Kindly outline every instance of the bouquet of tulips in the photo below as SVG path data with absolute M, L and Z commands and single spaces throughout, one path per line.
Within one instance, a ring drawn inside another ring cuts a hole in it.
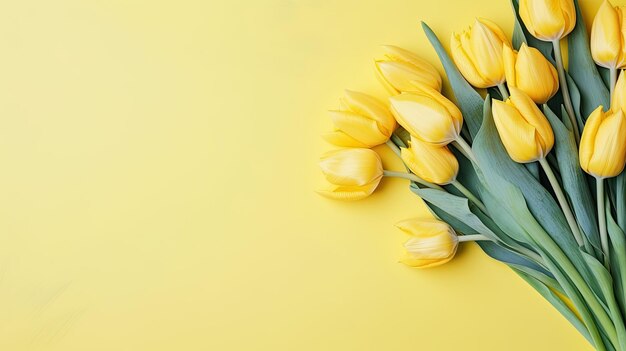
M 507 264 L 563 314 L 597 350 L 626 350 L 626 173 L 622 173 L 626 159 L 626 74 L 619 71 L 626 66 L 626 8 L 615 7 L 605 0 L 594 19 L 589 38 L 577 0 L 511 0 L 516 20 L 511 40 L 494 22 L 478 18 L 470 28 L 451 37 L 449 55 L 433 31 L 424 23 L 423 28 L 443 64 L 455 102 L 441 94 L 442 79 L 437 70 L 418 55 L 394 46 L 385 46 L 386 58 L 375 62 L 379 78 L 391 93 L 386 102 L 362 93 L 347 91 L 340 109 L 330 113 L 335 130 L 324 137 L 331 143 L 342 148 L 322 156 L 320 166 L 330 186 L 319 193 L 332 199 L 355 200 L 370 196 L 384 176 L 409 179 L 410 189 L 428 204 L 432 218 L 404 220 L 396 226 L 411 236 L 405 245 L 407 253 L 402 262 L 412 267 L 432 267 L 452 260 L 460 242 L 474 241 L 492 258 Z M 380 157 L 371 147 L 386 143 L 405 164 L 407 172 L 384 171 Z M 560 41 L 567 40 L 569 63 L 566 71 Z

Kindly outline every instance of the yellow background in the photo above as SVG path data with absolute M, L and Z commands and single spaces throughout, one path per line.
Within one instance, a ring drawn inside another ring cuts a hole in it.
M 379 44 L 397 44 L 438 62 L 419 27 L 419 20 L 427 21 L 447 44 L 451 31 L 466 28 L 476 16 L 492 18 L 510 33 L 512 16 L 507 0 L 383 0 L 369 1 L 265 0 L 261 1 L 3 0 L 0 4 L 0 350 L 582 350 L 592 348 L 547 302 L 504 266 L 487 258 L 474 244 L 465 245 L 452 263 L 434 270 L 412 270 L 398 263 L 405 238 L 392 224 L 419 214 L 419 202 L 402 180 L 386 180 L 371 198 L 355 203 L 331 202 L 312 192 L 323 183 L 316 165 L 319 153 L 331 149 L 318 136 L 332 127 L 324 110 L 336 108 L 344 87 L 384 96 L 373 75 L 372 59 L 381 55 Z M 388 168 L 399 169 L 400 165 L 384 147 L 379 148 Z M 600 1 L 583 1 L 587 15 L 594 13 Z

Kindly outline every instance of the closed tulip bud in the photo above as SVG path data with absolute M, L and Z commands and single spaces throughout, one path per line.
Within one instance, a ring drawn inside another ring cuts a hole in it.
M 343 200 L 355 200 L 362 199 L 370 195 L 375 190 L 383 176 L 383 169 L 381 160 L 378 154 L 370 149 L 360 148 L 351 148 L 332 151 L 322 156 L 320 163 L 320 167 L 326 179 L 333 186 L 328 190 L 322 190 L 317 192 L 329 198 Z
M 467 30 L 460 34 L 453 33 L 451 39 L 451 52 L 454 62 L 467 81 L 472 85 L 478 88 L 486 88 L 495 86 L 504 83 L 505 79 L 505 75 L 503 57 L 503 46 L 510 46 L 508 39 L 500 28 L 493 22 L 483 19 L 477 19 L 473 25 Z
M 505 102 L 493 100 L 493 118 L 502 142 L 510 157 L 515 161 L 521 163 L 526 163 L 536 161 L 545 157 L 550 151 L 554 144 L 554 135 L 550 124 L 545 116 L 530 97 L 520 90 L 516 88 L 510 87 L 511 95 L 509 99 Z
M 454 181 L 458 173 L 459 167 L 458 161 L 452 152 L 445 146 L 439 146 L 424 142 L 411 136 L 410 147 L 401 149 L 401 155 L 402 159 L 409 169 L 419 177 L 428 182 L 443 185 L 448 184 Z
M 455 232 L 447 223 L 434 219 L 411 219 L 400 222 L 396 226 L 411 237 L 404 245 L 407 251 L 406 257 L 400 262 L 412 267 L 425 268 L 437 266 L 445 263 L 451 260 L 457 251 L 459 240 Z
M 574 29 L 576 22 L 576 11 L 572 0 L 519 0 L 519 14 L 526 28 L 534 37 L 544 41 L 553 41 L 558 40 L 564 37 Z
M 401 92 L 409 92 L 414 91 L 416 84 L 429 86 L 434 89 L 440 91 L 442 86 L 442 80 L 437 70 L 427 61 L 413 53 L 398 47 L 389 45 L 384 47 L 386 51 L 386 59 L 375 61 L 377 72 L 380 79 L 392 94 L 397 94 Z
M 608 0 L 605 0 L 599 9 L 594 19 L 591 31 L 591 38 L 590 43 L 591 51 L 594 61 L 599 65 L 608 68 L 623 68 L 626 64 L 626 48 L 624 44 L 626 29 L 626 24 L 624 18 L 623 19 L 625 7 L 613 7 Z
M 422 87 L 421 91 L 414 93 L 404 93 L 390 98 L 391 110 L 398 123 L 402 126 L 412 135 L 426 142 L 439 145 L 445 145 L 457 139 L 461 130 L 463 119 L 461 112 L 453 103 L 436 90 L 426 87 Z
M 618 176 L 622 171 L 626 161 L 626 120 L 622 110 L 604 112 L 602 105 L 595 110 L 591 114 L 587 120 L 582 134 L 579 149 L 579 155 L 581 167 L 584 171 L 598 178 L 608 178 Z
M 617 80 L 616 84 L 614 88 L 613 95 L 611 98 L 611 110 L 616 111 L 621 110 L 626 113 L 626 75 L 622 72 Z
M 382 102 L 371 96 L 359 92 L 345 91 L 345 98 L 341 99 L 342 107 L 340 111 L 330 111 L 331 118 L 335 126 L 336 130 L 323 136 L 327 141 L 338 146 L 347 147 L 365 147 L 369 148 L 386 142 L 391 136 L 397 125 L 395 120 L 388 108 Z
M 523 43 L 518 54 L 508 46 L 504 46 L 503 50 L 505 66 L 506 81 L 509 87 L 514 87 L 518 88 L 525 93 L 537 104 L 542 104 L 546 102 L 555 95 L 559 88 L 559 80 L 556 68 L 546 59 L 540 51 Z

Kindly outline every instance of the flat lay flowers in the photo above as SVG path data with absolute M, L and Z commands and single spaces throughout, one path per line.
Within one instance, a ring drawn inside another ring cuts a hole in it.
M 624 7 L 615 7 L 607 0 L 599 8 L 588 34 L 577 0 L 511 0 L 515 18 L 513 37 L 508 37 L 494 22 L 481 17 L 454 32 L 450 38 L 441 38 L 424 22 L 422 27 L 442 63 L 446 76 L 442 77 L 432 64 L 411 51 L 392 45 L 383 46 L 384 53 L 374 63 L 375 72 L 389 94 L 378 98 L 363 92 L 347 91 L 330 115 L 334 129 L 323 137 L 336 148 L 323 155 L 319 165 L 329 185 L 317 192 L 336 200 L 360 200 L 373 194 L 386 176 L 406 179 L 410 190 L 426 202 L 432 218 L 406 219 L 395 225 L 408 236 L 403 264 L 419 268 L 437 267 L 453 259 L 459 246 L 468 241 L 476 242 L 488 256 L 509 266 L 559 311 L 597 350 L 626 350 L 626 172 L 626 77 L 622 70 L 626 65 Z M 380 157 L 372 148 L 385 143 L 405 165 L 405 171 L 385 170 Z M 444 80 L 451 86 L 451 94 L 441 93 Z

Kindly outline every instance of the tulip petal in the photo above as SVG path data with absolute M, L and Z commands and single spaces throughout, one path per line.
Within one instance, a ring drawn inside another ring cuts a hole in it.
M 455 232 L 447 223 L 434 219 L 410 219 L 396 223 L 396 226 L 412 237 L 404 244 L 407 251 L 407 255 L 401 262 L 414 267 L 431 267 L 447 262 L 454 257 L 458 246 L 458 238 Z
M 503 83 L 505 79 L 503 60 L 503 45 L 505 45 L 498 35 L 497 35 L 486 25 L 480 20 L 476 20 L 471 30 L 470 38 L 470 42 L 471 51 L 474 56 L 472 61 L 482 77 L 489 81 L 491 86 L 497 85 Z M 492 25 L 497 27 L 494 23 Z
M 593 59 L 599 65 L 608 68 L 616 68 L 622 50 L 622 45 L 621 26 L 619 12 L 610 4 L 608 0 L 605 0 L 600 7 L 594 19 L 591 31 L 590 47 Z
M 393 45 L 384 45 L 383 48 L 385 49 L 387 58 L 392 61 L 400 63 L 404 63 L 412 67 L 412 72 L 419 73 L 420 79 L 420 83 L 425 84 L 439 91 L 441 90 L 442 82 L 441 76 L 435 67 L 430 62 L 409 51 Z
M 391 133 L 387 134 L 383 133 L 380 129 L 377 121 L 368 118 L 361 115 L 350 112 L 338 111 L 330 111 L 331 119 L 336 128 L 368 147 L 371 147 L 385 143 L 391 135 Z
M 518 54 L 508 45 L 503 45 L 503 58 L 505 74 L 506 82 L 509 87 L 517 87 L 516 66 L 516 62 Z
M 498 100 L 493 100 L 493 115 L 494 121 L 502 142 L 510 157 L 515 161 L 521 163 L 533 162 L 544 156 L 536 142 L 536 130 L 532 125 L 528 124 L 516 108 L 510 104 L 502 102 Z
M 361 186 L 340 186 L 327 190 L 318 190 L 317 193 L 326 197 L 336 200 L 351 201 L 360 200 L 365 198 L 371 195 L 377 187 L 381 179 L 379 179 L 371 183 Z
M 555 68 L 543 55 L 540 51 L 523 43 L 517 56 L 517 60 L 515 64 L 515 68 L 517 80 L 517 85 L 515 86 L 527 94 L 535 103 L 542 104 L 549 100 L 557 92 L 559 87 L 558 74 Z
M 444 259 L 431 259 L 433 260 L 416 258 L 406 254 L 406 257 L 402 258 L 400 262 L 410 267 L 419 268 L 430 268 L 445 264 L 451 260 L 454 256 L 449 257 Z
M 469 44 L 469 33 L 465 32 L 461 34 L 452 34 L 450 48 L 451 46 L 451 53 L 455 64 L 466 80 L 473 86 L 479 88 L 486 88 L 491 86 L 489 81 L 482 77 L 471 58 L 472 57 L 471 48 Z
M 444 145 L 456 139 L 459 133 L 458 122 L 450 114 L 447 108 L 431 97 L 421 94 L 414 94 L 405 93 L 390 98 L 392 112 L 399 124 L 403 126 L 410 134 L 416 136 L 425 141 L 440 145 Z
M 349 90 L 345 90 L 345 97 L 343 100 L 344 104 L 347 105 L 350 111 L 376 121 L 378 124 L 379 130 L 385 135 L 390 136 L 397 126 L 396 121 L 386 105 L 379 100 L 369 95 Z
M 596 134 L 593 154 L 589 163 L 589 167 L 595 175 L 607 178 L 616 176 L 620 174 L 624 168 L 624 164 L 626 157 L 626 119 L 623 112 L 620 110 L 616 113 L 607 114 Z
M 336 146 L 342 147 L 361 148 L 367 148 L 371 146 L 364 144 L 348 135 L 342 131 L 338 130 L 336 131 L 330 132 L 322 135 L 323 138 L 328 142 Z
M 519 112 L 526 122 L 534 128 L 539 136 L 536 142 L 539 142 L 542 152 L 542 157 L 548 154 L 554 145 L 554 135 L 550 123 L 531 98 L 519 89 L 515 88 L 510 88 L 510 100 L 514 106 Z
M 365 186 L 382 177 L 383 172 L 381 160 L 377 153 L 369 149 L 343 149 L 329 152 L 322 156 L 319 165 L 327 180 L 332 184 L 344 186 Z
M 454 181 L 458 173 L 459 167 L 458 161 L 454 155 L 446 146 L 438 146 L 423 142 L 412 137 L 409 149 L 401 148 L 401 157 L 408 168 L 421 178 L 429 182 L 442 185 L 448 184 Z
M 600 106 L 594 110 L 587 119 L 584 127 L 579 146 L 579 157 L 581 168 L 586 172 L 591 174 L 590 164 L 593 156 L 596 142 L 596 136 L 604 118 L 603 106 Z
M 520 16 L 530 33 L 534 36 L 545 41 L 553 41 L 561 38 L 574 28 L 570 24 L 572 17 L 571 12 L 568 5 L 559 0 L 520 0 L 519 9 Z M 563 9 L 569 12 L 564 13 Z M 575 21 L 575 11 L 573 20 Z

